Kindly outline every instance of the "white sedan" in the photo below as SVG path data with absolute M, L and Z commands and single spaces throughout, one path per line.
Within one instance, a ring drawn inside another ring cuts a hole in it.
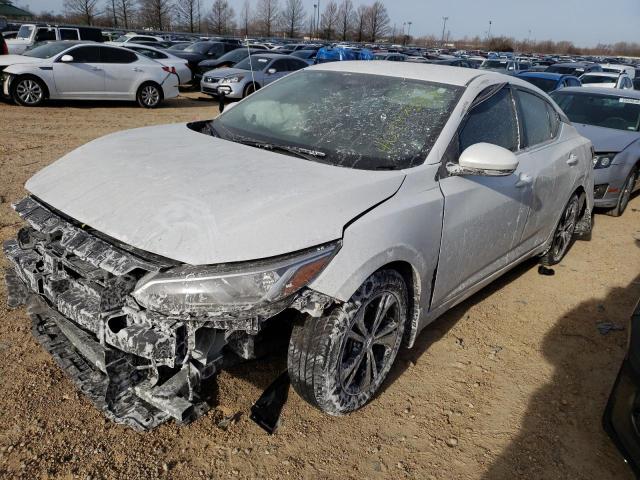
M 69 41 L 49 43 L 35 48 L 20 56 L 13 56 L 9 66 L 4 69 L 2 77 L 2 94 L 11 98 L 17 103 L 24 106 L 38 106 L 48 99 L 99 100 L 131 100 L 146 108 L 155 108 L 165 99 L 178 97 L 178 75 L 172 69 L 144 56 L 127 49 L 95 43 Z
M 170 68 L 178 75 L 180 85 L 184 85 L 189 84 L 192 80 L 193 75 L 191 70 L 188 65 L 188 61 L 182 58 L 176 56 L 167 51 L 147 45 L 138 44 L 131 42 L 127 42 L 125 48 L 132 50 L 155 61 Z

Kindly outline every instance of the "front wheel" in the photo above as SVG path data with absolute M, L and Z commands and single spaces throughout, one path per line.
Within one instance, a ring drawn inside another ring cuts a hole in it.
M 632 169 L 627 178 L 621 190 L 616 207 L 607 211 L 606 213 L 611 216 L 618 217 L 622 215 L 626 209 L 628 204 L 636 182 L 636 173 L 635 169 Z
M 243 97 L 244 98 L 250 95 L 259 89 L 259 87 L 254 83 L 250 83 L 244 88 Z
M 541 264 L 548 266 L 554 265 L 560 262 L 567 252 L 572 242 L 574 233 L 578 219 L 580 205 L 578 196 L 573 194 L 566 206 L 563 212 L 559 222 L 554 232 L 551 246 L 547 252 L 541 257 Z
M 381 270 L 369 277 L 349 301 L 334 308 L 329 314 L 319 318 L 307 318 L 303 324 L 294 326 L 288 352 L 288 368 L 293 387 L 299 395 L 312 405 L 329 414 L 340 415 L 359 409 L 371 400 L 383 382 L 394 362 L 402 341 L 408 314 L 407 287 L 401 275 L 394 270 Z
M 141 107 L 146 108 L 155 108 L 161 103 L 162 97 L 162 92 L 159 86 L 155 84 L 151 83 L 146 83 L 139 88 L 136 96 L 137 102 Z
M 41 105 L 45 99 L 45 87 L 42 81 L 32 76 L 28 76 L 24 77 L 21 77 L 13 81 L 12 88 L 12 98 L 19 105 L 31 107 Z

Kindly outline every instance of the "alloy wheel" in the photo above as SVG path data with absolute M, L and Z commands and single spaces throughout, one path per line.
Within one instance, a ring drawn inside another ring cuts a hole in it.
M 620 208 L 619 206 L 620 213 L 624 212 L 627 206 L 631 196 L 631 194 L 635 184 L 635 174 L 632 172 L 629 176 L 625 184 L 621 193 L 620 204 Z
M 552 250 L 554 259 L 558 260 L 563 257 L 571 242 L 576 225 L 578 210 L 578 201 L 574 198 L 567 207 L 564 212 L 554 235 Z
M 141 91 L 140 96 L 143 103 L 148 107 L 152 107 L 158 104 L 160 100 L 160 94 L 157 88 L 151 85 L 146 85 Z
M 21 102 L 28 105 L 34 105 L 38 103 L 42 100 L 44 93 L 42 88 L 39 83 L 34 80 L 30 79 L 25 79 L 20 81 L 16 88 L 16 93 Z
M 350 330 L 345 339 L 342 351 L 339 376 L 342 388 L 348 395 L 357 395 L 366 391 L 375 386 L 385 365 L 393 359 L 393 353 L 399 338 L 401 316 L 399 300 L 394 293 L 385 291 L 372 298 L 364 305 L 360 309 Z

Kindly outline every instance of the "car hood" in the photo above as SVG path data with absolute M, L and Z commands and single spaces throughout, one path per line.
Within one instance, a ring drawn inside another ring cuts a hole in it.
M 582 136 L 586 137 L 592 142 L 595 152 L 602 153 L 618 153 L 626 149 L 629 145 L 635 141 L 640 140 L 640 132 L 634 132 L 576 123 L 573 123 L 574 126 Z
M 4 67 L 16 64 L 21 64 L 40 63 L 44 61 L 44 59 L 32 57 L 21 55 L 10 54 L 8 55 L 0 55 L 0 67 Z
M 201 61 L 205 59 L 206 59 L 206 55 L 194 52 L 174 51 L 176 52 L 172 52 L 172 54 L 178 57 L 186 60 L 190 62 L 197 61 Z
M 331 166 L 247 146 L 216 138 L 190 130 L 184 123 L 130 130 L 99 138 L 71 152 L 29 179 L 25 187 L 39 199 L 78 221 L 131 246 L 188 264 L 197 265 L 244 261 L 271 257 L 315 246 L 341 238 L 344 226 L 360 214 L 390 197 L 401 187 L 405 174 L 401 171 L 368 171 Z
M 250 71 L 241 69 L 233 68 L 219 68 L 221 69 L 216 69 L 206 73 L 206 75 L 214 78 L 218 78 L 218 79 L 237 74 L 245 74 L 250 73 Z M 258 73 L 258 71 L 254 71 L 254 75 Z

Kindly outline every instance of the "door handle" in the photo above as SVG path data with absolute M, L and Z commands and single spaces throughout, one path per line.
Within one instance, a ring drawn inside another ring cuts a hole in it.
M 566 163 L 571 166 L 573 166 L 577 164 L 578 162 L 578 156 L 572 153 L 569 156 Z
M 515 186 L 518 188 L 522 188 L 533 183 L 533 179 L 532 175 L 526 173 L 522 173 L 519 175 L 519 179 L 516 183 Z
M 92 67 L 92 70 L 95 71 L 100 71 L 103 69 L 96 67 Z
M 143 70 L 137 67 L 136 67 L 132 69 L 134 70 L 132 71 L 137 72 L 143 72 Z

